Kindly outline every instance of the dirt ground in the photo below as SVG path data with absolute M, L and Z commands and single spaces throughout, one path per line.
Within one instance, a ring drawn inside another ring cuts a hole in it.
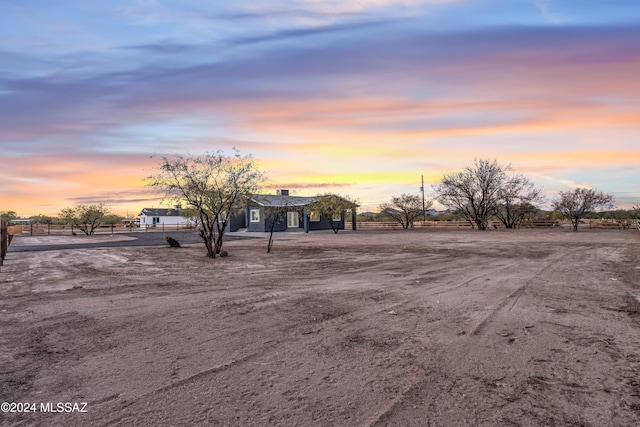
M 166 246 L 73 249 L 9 253 L 0 275 L 0 401 L 37 403 L 35 413 L 0 413 L 1 425 L 55 425 L 392 426 L 535 426 L 544 425 L 627 426 L 640 425 L 640 234 L 636 231 L 495 230 L 489 231 L 417 230 L 278 234 L 272 253 L 266 254 L 266 239 L 233 240 L 224 245 L 231 256 L 210 261 L 200 243 L 177 249 Z M 40 403 L 86 403 L 85 412 L 42 412 Z M 29 244 L 28 237 L 17 236 L 12 245 Z

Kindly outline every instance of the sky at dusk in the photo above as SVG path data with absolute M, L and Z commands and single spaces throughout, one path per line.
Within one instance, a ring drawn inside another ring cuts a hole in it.
M 143 207 L 161 207 L 161 200 L 144 182 L 166 153 L 196 154 L 218 150 L 251 154 L 269 178 L 265 193 L 284 187 L 300 197 L 333 191 L 360 200 L 362 210 L 370 210 L 400 193 L 418 193 L 423 174 L 427 193 L 445 173 L 459 170 L 479 158 L 496 159 L 529 177 L 549 195 L 576 187 L 591 187 L 613 194 L 617 207 L 626 208 L 640 201 L 640 0 L 361 0 L 357 1 L 285 0 L 120 0 L 98 1 L 62 0 L 0 0 L 0 211 L 12 210 L 21 215 L 54 214 L 75 203 L 105 203 L 117 213 L 137 214 Z

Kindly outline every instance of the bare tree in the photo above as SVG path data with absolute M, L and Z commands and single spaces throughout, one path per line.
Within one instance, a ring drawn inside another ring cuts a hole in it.
M 103 221 L 104 217 L 110 213 L 108 207 L 101 203 L 98 204 L 90 205 L 81 204 L 63 209 L 59 215 L 59 220 L 63 223 L 72 225 L 72 233 L 74 226 L 87 235 L 91 235 L 94 233 L 95 229 L 99 227 Z
M 314 212 L 323 217 L 327 218 L 333 231 L 337 234 L 339 230 L 339 228 L 336 224 L 335 218 L 340 217 L 342 219 L 347 211 L 353 211 L 357 206 L 357 202 L 351 199 L 347 196 L 341 196 L 328 193 L 317 197 L 315 201 L 311 202 L 308 208 L 310 212 Z
M 378 206 L 382 215 L 386 216 L 401 224 L 404 229 L 413 228 L 414 221 L 424 215 L 422 200 L 421 196 L 402 193 L 400 196 L 392 197 L 391 203 L 383 203 Z M 430 201 L 424 205 L 424 209 L 429 209 L 434 202 Z
M 560 191 L 559 195 L 552 203 L 552 207 L 564 217 L 570 220 L 574 231 L 577 231 L 580 220 L 584 218 L 586 214 L 602 208 L 613 208 L 613 198 L 611 195 L 591 189 L 585 188 L 577 188 L 571 191 Z
M 264 179 L 264 174 L 257 167 L 250 155 L 244 156 L 234 149 L 234 156 L 226 156 L 220 151 L 207 153 L 200 156 L 187 156 L 175 155 L 171 157 L 163 157 L 160 166 L 160 172 L 149 177 L 149 185 L 161 189 L 166 198 L 179 202 L 184 201 L 197 212 L 200 235 L 205 243 L 208 257 L 213 258 L 221 251 L 224 232 L 233 214 L 237 212 L 243 196 L 256 191 L 259 185 Z
M 474 166 L 464 168 L 461 172 L 446 174 L 439 185 L 434 186 L 437 201 L 451 209 L 457 214 L 464 216 L 473 225 L 477 226 L 479 230 L 487 230 L 490 216 L 496 212 L 504 184 L 507 179 L 506 172 L 511 170 L 511 166 L 503 166 L 495 160 L 475 159 Z
M 532 215 L 536 210 L 534 203 L 542 201 L 541 190 L 535 188 L 532 182 L 522 174 L 510 174 L 513 170 L 511 165 L 503 165 L 494 160 L 476 159 L 473 166 L 464 168 L 461 172 L 446 174 L 439 185 L 434 186 L 437 201 L 451 209 L 456 214 L 465 217 L 475 227 L 481 230 L 487 230 L 490 217 L 495 217 L 503 223 L 506 228 L 516 228 L 527 217 Z
M 534 204 L 543 201 L 541 189 L 536 188 L 532 182 L 525 176 L 521 174 L 514 174 L 516 175 L 506 176 L 498 192 L 498 201 L 493 212 L 496 218 L 501 221 L 506 228 L 518 228 L 524 219 L 533 215 L 537 210 Z M 505 171 L 509 170 L 508 166 Z

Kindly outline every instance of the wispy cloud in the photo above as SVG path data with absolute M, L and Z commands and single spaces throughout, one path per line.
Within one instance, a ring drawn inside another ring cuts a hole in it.
M 288 29 L 269 34 L 246 37 L 241 37 L 233 39 L 227 40 L 228 43 L 237 45 L 246 44 L 251 44 L 297 38 L 352 31 L 387 25 L 394 21 L 381 21 L 364 21 L 351 22 L 320 26 Z
M 126 204 L 143 204 L 148 205 L 153 204 L 157 204 L 162 201 L 162 198 L 149 189 L 139 190 L 121 192 L 106 191 L 99 193 L 89 194 L 78 196 L 68 197 L 66 200 L 71 204 L 94 204 L 103 203 L 108 206 Z
M 566 18 L 554 11 L 551 0 L 531 0 L 531 2 L 539 11 L 546 21 L 555 24 L 562 24 L 566 22 Z
M 29 206 L 102 196 L 122 206 L 146 199 L 134 193 L 155 165 L 148 155 L 236 147 L 254 154 L 274 182 L 305 191 L 341 189 L 378 199 L 372 191 L 400 191 L 422 173 L 435 181 L 440 172 L 458 168 L 484 153 L 529 170 L 561 187 L 567 182 L 607 182 L 611 169 L 628 167 L 638 160 L 637 135 L 640 130 L 638 74 L 640 67 L 640 28 L 631 17 L 640 17 L 640 7 L 617 1 L 618 8 L 605 8 L 602 2 L 531 2 L 397 1 L 330 2 L 241 0 L 231 3 L 163 0 L 93 5 L 78 10 L 42 5 L 34 19 L 0 17 L 0 146 L 1 195 Z M 48 46 L 38 44 L 44 34 L 37 21 L 65 27 L 65 37 L 55 37 Z M 577 176 L 578 170 L 593 171 L 592 180 Z

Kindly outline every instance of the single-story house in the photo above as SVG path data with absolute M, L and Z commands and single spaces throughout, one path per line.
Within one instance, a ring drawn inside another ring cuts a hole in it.
M 182 216 L 182 208 L 179 204 L 172 208 L 144 208 L 139 215 L 140 221 L 140 228 L 173 227 L 193 225 L 194 221 Z
M 345 229 L 345 213 L 333 218 L 328 218 L 308 209 L 309 205 L 318 197 L 289 196 L 288 190 L 278 190 L 276 195 L 255 194 L 247 197 L 243 207 L 233 214 L 227 226 L 227 231 L 234 232 L 244 228 L 251 232 L 266 232 L 270 231 L 274 218 L 278 220 L 274 227 L 274 231 L 296 230 L 308 232 L 312 230 L 325 230 L 334 228 L 339 229 Z M 179 205 L 170 209 L 154 208 L 144 208 L 140 214 L 140 228 L 168 227 L 194 224 L 195 220 L 190 220 L 182 216 L 182 209 Z M 356 211 L 355 207 L 351 210 L 352 224 L 352 229 L 356 231 Z M 275 211 L 282 215 L 274 215 Z
M 345 214 L 332 218 L 328 218 L 308 209 L 309 205 L 317 199 L 316 197 L 290 196 L 288 190 L 278 190 L 276 195 L 255 194 L 247 197 L 246 210 L 247 231 L 254 232 L 266 232 L 270 231 L 274 218 L 278 219 L 273 231 L 298 230 L 308 232 L 312 230 L 321 230 L 332 229 L 332 221 L 334 229 L 345 229 Z M 352 229 L 356 231 L 356 208 L 351 211 L 352 221 Z M 274 215 L 278 211 L 282 215 Z

